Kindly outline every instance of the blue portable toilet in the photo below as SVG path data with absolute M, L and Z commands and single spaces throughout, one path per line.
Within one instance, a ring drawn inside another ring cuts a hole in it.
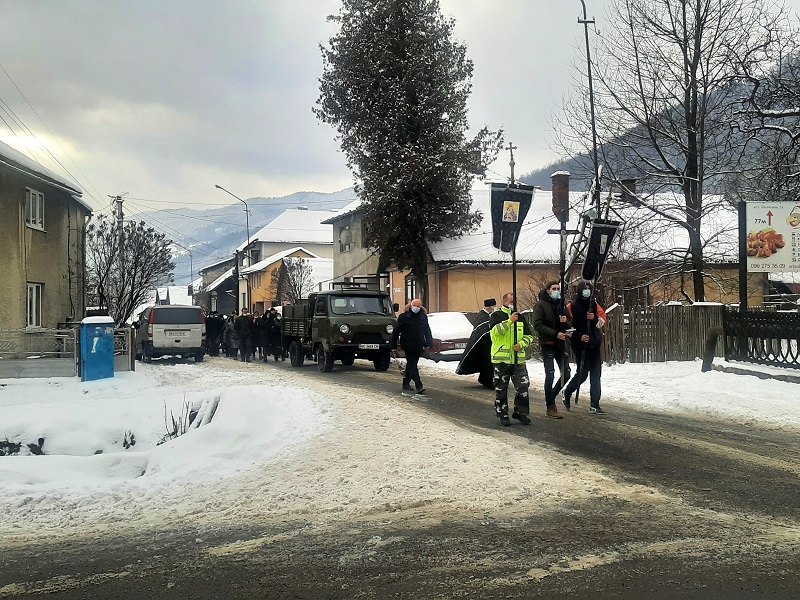
M 81 381 L 89 381 L 114 377 L 114 320 L 108 316 L 85 317 L 81 322 L 80 334 L 81 368 Z

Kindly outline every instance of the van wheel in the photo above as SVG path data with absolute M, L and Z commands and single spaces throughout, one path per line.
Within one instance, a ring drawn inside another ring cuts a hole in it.
M 355 356 L 353 355 L 343 355 L 340 360 L 342 364 L 346 366 L 350 366 L 354 364 Z
M 204 354 L 202 353 L 200 353 L 195 355 L 195 362 L 198 363 L 203 362 L 204 358 Z
M 383 353 L 373 360 L 374 367 L 376 371 L 387 371 L 391 364 L 391 358 L 389 353 Z
M 300 367 L 303 365 L 305 357 L 305 353 L 303 349 L 297 342 L 293 341 L 289 347 L 289 352 L 290 362 L 293 367 Z
M 317 358 L 318 369 L 322 372 L 328 372 L 332 371 L 334 364 L 333 354 L 330 352 L 326 352 L 321 344 L 317 348 L 316 358 Z

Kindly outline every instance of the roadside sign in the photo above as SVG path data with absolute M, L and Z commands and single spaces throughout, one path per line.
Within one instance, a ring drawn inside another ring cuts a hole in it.
M 747 272 L 800 272 L 800 202 L 747 202 L 746 207 L 746 221 L 747 227 L 746 238 Z

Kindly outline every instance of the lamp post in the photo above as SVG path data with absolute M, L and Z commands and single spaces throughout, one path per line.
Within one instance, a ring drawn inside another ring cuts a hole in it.
M 220 189 L 244 204 L 245 206 L 246 220 L 247 242 L 245 256 L 247 259 L 247 266 L 251 265 L 250 256 L 250 240 L 249 217 L 249 208 L 245 200 L 234 194 L 220 185 L 215 184 L 215 188 Z M 249 310 L 250 294 L 250 286 L 249 279 L 246 278 L 247 284 L 247 300 L 246 305 Z M 238 253 L 237 251 L 236 265 L 238 273 Z M 238 306 L 238 291 L 237 293 L 237 308 Z M 238 286 L 238 279 L 237 284 Z
M 582 19 L 578 17 L 578 23 L 584 25 L 587 63 L 587 68 L 589 96 L 592 136 L 594 177 L 595 183 L 593 187 L 594 193 L 593 202 L 599 217 L 601 204 L 600 196 L 599 165 L 598 157 L 596 125 L 592 69 L 589 39 L 589 31 L 588 26 L 595 23 L 594 18 L 590 20 L 587 17 L 586 5 L 584 0 L 580 0 L 582 5 L 583 12 Z

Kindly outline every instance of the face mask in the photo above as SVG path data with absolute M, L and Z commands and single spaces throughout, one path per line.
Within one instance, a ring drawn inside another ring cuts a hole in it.
M 582 297 L 586 299 L 590 298 L 591 294 L 591 290 L 589 289 L 586 289 L 582 290 Z
M 416 314 L 417 313 L 419 313 L 420 309 L 420 307 L 414 306 L 412 306 L 411 309 L 412 312 Z
M 561 298 L 561 294 L 560 290 L 550 290 L 550 295 L 553 300 L 557 300 Z

